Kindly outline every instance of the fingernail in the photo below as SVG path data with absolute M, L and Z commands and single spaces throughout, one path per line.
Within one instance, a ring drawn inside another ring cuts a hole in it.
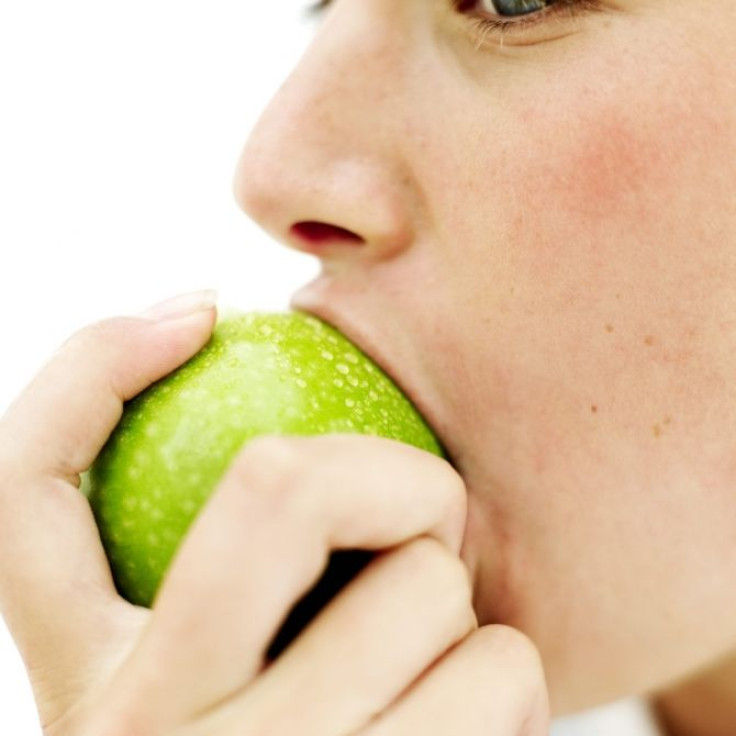
M 178 319 L 203 311 L 209 310 L 215 306 L 217 299 L 217 292 L 211 289 L 183 294 L 156 304 L 142 312 L 139 316 L 148 319 L 159 321 Z

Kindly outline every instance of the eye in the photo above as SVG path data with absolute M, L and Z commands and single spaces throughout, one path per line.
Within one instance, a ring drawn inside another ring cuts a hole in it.
M 507 17 L 513 17 L 530 14 L 544 10 L 549 5 L 553 4 L 553 0 L 479 0 L 478 5 L 482 11 L 491 14 Z
M 478 49 L 488 42 L 498 41 L 498 45 L 533 45 L 567 36 L 581 25 L 573 23 L 587 16 L 602 11 L 604 7 L 602 0 L 453 0 L 455 10 L 468 18 L 471 23 L 472 37 Z
M 471 25 L 471 32 L 474 40 L 479 48 L 488 40 L 495 38 L 502 44 L 529 45 L 568 35 L 573 29 L 572 23 L 584 16 L 602 12 L 606 6 L 602 0 L 448 0 L 455 11 L 466 16 Z M 312 0 L 307 13 L 312 16 L 320 16 L 338 0 Z
M 559 0 L 454 0 L 454 4 L 457 10 L 466 12 L 471 10 L 492 17 L 513 18 L 528 15 L 545 11 L 548 7 L 556 4 Z M 570 0 L 562 0 L 563 3 Z

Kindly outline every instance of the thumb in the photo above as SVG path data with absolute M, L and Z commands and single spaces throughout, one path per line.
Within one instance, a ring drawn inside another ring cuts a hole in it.
M 78 488 L 79 474 L 89 468 L 122 415 L 123 403 L 183 363 L 207 342 L 215 322 L 214 293 L 203 292 L 163 303 L 137 318 L 112 318 L 83 329 L 62 346 L 0 420 L 0 610 L 31 673 L 68 656 L 76 663 L 80 648 L 88 647 L 98 619 L 114 605 L 124 603 L 117 595 L 89 504 Z

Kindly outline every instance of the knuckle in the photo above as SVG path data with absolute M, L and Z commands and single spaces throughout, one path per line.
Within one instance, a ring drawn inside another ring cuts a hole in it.
M 421 537 L 411 544 L 416 558 L 415 562 L 426 575 L 443 587 L 456 588 L 464 590 L 469 590 L 469 577 L 467 569 L 461 559 L 450 551 L 441 543 L 431 537 Z
M 262 435 L 251 440 L 240 450 L 231 467 L 231 471 L 239 484 L 273 498 L 282 498 L 292 492 L 295 486 L 294 479 L 299 473 L 303 463 L 301 454 L 292 438 L 280 435 Z
M 447 549 L 444 545 L 430 537 L 421 537 L 407 545 L 407 552 L 410 569 L 409 571 L 426 590 L 432 601 L 444 603 L 443 608 L 454 618 L 467 619 L 469 614 L 474 618 L 472 611 L 472 587 L 469 572 L 461 559 Z
M 501 657 L 512 665 L 519 672 L 525 673 L 525 679 L 529 685 L 537 685 L 545 681 L 543 666 L 539 651 L 531 639 L 518 629 L 509 626 L 497 624 L 483 627 L 473 634 L 477 644 L 487 651 L 488 655 L 496 658 Z
M 494 678 L 498 673 L 499 667 L 503 668 L 505 684 L 509 689 L 509 703 L 514 705 L 514 716 L 518 724 L 518 733 L 528 736 L 536 736 L 548 733 L 550 713 L 546 682 L 541 658 L 535 645 L 526 635 L 517 629 L 503 625 L 489 625 L 477 629 L 467 640 L 480 672 L 486 666 L 495 671 Z M 478 695 L 485 698 L 485 690 L 481 690 Z
M 464 533 L 467 514 L 467 489 L 464 481 L 460 475 L 449 462 L 437 458 L 437 478 L 444 491 L 444 506 L 442 517 L 454 550 L 459 551 Z
M 437 467 L 436 471 L 440 482 L 447 488 L 449 497 L 452 501 L 463 505 L 466 497 L 466 490 L 465 483 L 461 476 L 453 466 L 447 461 L 437 457 Z

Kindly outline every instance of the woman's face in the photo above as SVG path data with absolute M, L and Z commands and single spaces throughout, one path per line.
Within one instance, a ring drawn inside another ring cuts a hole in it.
M 731 0 L 622 0 L 557 3 L 522 16 L 520 11 L 543 7 L 542 0 L 489 0 L 333 0 L 309 51 L 266 110 L 244 151 L 235 185 L 241 206 L 277 239 L 321 257 L 323 272 L 293 302 L 334 322 L 388 369 L 434 425 L 468 487 L 470 512 L 463 555 L 473 571 L 480 623 L 505 622 L 528 632 L 544 656 L 554 709 L 561 712 L 663 685 L 736 646 L 736 495 L 736 4 Z M 477 27 L 480 19 L 517 23 L 504 30 Z

